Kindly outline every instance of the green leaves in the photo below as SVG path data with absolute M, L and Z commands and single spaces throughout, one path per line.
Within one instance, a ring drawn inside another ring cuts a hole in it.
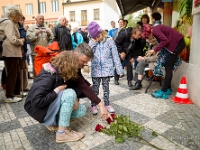
M 137 137 L 142 129 L 143 131 L 144 129 L 144 127 L 142 127 L 139 125 L 131 121 L 130 122 L 130 117 L 128 116 L 119 115 L 115 117 L 115 122 L 113 122 L 110 124 L 110 128 L 108 129 L 103 129 L 102 132 L 108 135 L 116 136 L 115 137 L 115 142 L 118 143 L 124 142 L 127 138 L 133 137 Z
M 161 149 L 159 148 L 154 145 L 150 143 L 145 139 L 141 136 L 140 132 L 143 130 L 145 130 L 145 127 L 139 124 L 132 121 L 131 121 L 129 116 L 118 115 L 114 117 L 116 118 L 115 119 L 113 123 L 112 121 L 110 124 L 110 128 L 104 129 L 106 128 L 101 129 L 101 133 L 102 132 L 110 136 L 114 136 L 115 138 L 115 143 L 121 143 L 126 141 L 126 140 L 131 138 L 137 142 L 139 142 L 143 144 L 146 144 L 155 148 L 159 150 Z M 156 132 L 151 130 L 154 137 L 156 137 L 158 136 Z

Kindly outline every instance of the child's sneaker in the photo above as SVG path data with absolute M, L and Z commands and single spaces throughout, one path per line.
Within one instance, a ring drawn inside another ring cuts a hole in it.
M 91 112 L 92 110 L 92 114 L 95 115 L 98 113 L 97 107 L 95 106 L 93 106 Z
M 8 103 L 13 103 L 17 102 L 22 101 L 22 98 L 14 97 L 12 98 L 6 98 L 4 101 Z
M 152 93 L 151 95 L 156 98 L 160 98 L 167 99 L 169 98 L 169 94 L 168 96 L 167 92 L 163 92 L 161 89 L 160 91 Z
M 109 105 L 107 106 L 106 107 L 107 111 L 111 113 L 113 113 L 115 111 L 113 107 Z

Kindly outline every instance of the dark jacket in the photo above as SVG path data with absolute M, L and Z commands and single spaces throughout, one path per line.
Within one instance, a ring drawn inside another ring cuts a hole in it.
M 121 29 L 116 39 L 115 38 L 115 43 L 117 47 L 118 52 L 120 53 L 124 52 L 128 55 L 131 55 L 132 59 L 133 58 L 137 56 L 142 56 L 142 52 L 141 39 L 137 40 L 133 40 L 132 43 L 132 45 L 130 49 L 128 49 L 128 48 L 131 43 L 130 38 L 131 40 L 132 29 L 130 26 L 129 28 L 125 28 Z
M 158 25 L 153 27 L 153 35 L 159 42 L 159 43 L 154 50 L 156 52 L 157 52 L 164 48 L 164 47 L 170 51 L 170 52 L 174 52 L 174 51 L 176 48 L 179 42 L 183 37 L 183 35 L 179 33 L 179 32 L 172 28 L 164 25 Z
M 81 34 L 85 43 L 89 43 L 89 39 L 88 34 L 87 32 L 80 31 Z
M 22 24 L 18 23 L 19 27 L 20 38 L 24 38 L 25 40 L 24 44 L 22 48 L 23 48 L 23 56 L 25 60 L 26 58 L 26 54 L 28 49 L 27 48 L 27 42 L 26 35 L 26 31 L 23 26 Z
M 71 80 L 67 83 L 67 87 L 70 88 L 74 89 L 76 91 L 77 97 L 78 97 L 83 94 L 84 96 L 88 98 L 97 105 L 97 103 L 98 105 L 101 101 L 95 93 L 93 92 L 91 87 L 90 86 L 91 84 L 82 76 L 81 71 L 80 69 L 78 73 L 78 78 L 75 80 Z
M 52 101 L 53 102 L 57 97 L 57 93 L 53 90 L 60 85 L 64 85 L 64 81 L 57 72 L 52 74 L 51 73 L 46 71 L 43 69 L 34 82 L 25 101 L 24 108 L 29 115 L 39 122 L 42 123 L 45 117 L 49 107 Z
M 61 26 L 59 23 L 58 25 L 54 27 L 53 31 L 54 37 L 53 41 L 57 41 L 59 44 L 60 49 L 61 51 L 66 50 L 72 50 L 72 42 L 71 35 L 69 29 L 65 26 Z

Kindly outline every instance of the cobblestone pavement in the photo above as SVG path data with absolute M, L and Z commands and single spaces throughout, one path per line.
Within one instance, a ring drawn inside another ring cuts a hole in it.
M 166 150 L 196 150 L 200 149 L 200 108 L 194 105 L 182 105 L 173 103 L 170 99 L 165 100 L 152 98 L 150 93 L 160 87 L 158 82 L 154 82 L 147 93 L 143 93 L 148 83 L 146 79 L 143 83 L 143 89 L 136 91 L 129 91 L 127 84 L 126 77 L 120 78 L 120 85 L 116 86 L 111 78 L 110 87 L 110 98 L 111 104 L 115 109 L 117 114 L 130 115 L 131 120 L 141 124 L 159 133 L 160 136 L 154 137 L 149 130 L 145 130 L 141 133 L 145 139 L 156 146 Z M 130 139 L 121 144 L 114 144 L 114 138 L 98 132 L 95 132 L 94 128 L 98 123 L 105 124 L 105 122 L 99 119 L 99 115 L 93 116 L 90 111 L 90 102 L 87 98 L 80 101 L 87 107 L 87 114 L 83 118 L 74 120 L 71 124 L 71 128 L 77 131 L 84 132 L 85 136 L 84 138 L 77 142 L 71 142 L 60 144 L 56 144 L 55 139 L 55 133 L 48 131 L 45 126 L 32 119 L 23 109 L 24 100 L 17 103 L 4 103 L 3 97 L 4 91 L 0 89 L 1 93 L 0 100 L 0 150 L 78 150 L 120 150 L 154 150 L 155 148 L 136 142 Z M 92 79 L 85 74 L 86 78 L 90 81 Z M 30 87 L 33 81 L 29 80 L 29 85 Z M 101 99 L 103 93 L 101 89 L 100 94 Z

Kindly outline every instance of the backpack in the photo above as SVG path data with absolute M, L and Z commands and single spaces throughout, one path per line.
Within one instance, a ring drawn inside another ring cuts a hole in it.
M 0 52 L 1 54 L 3 50 L 3 46 L 2 45 L 4 41 L 6 38 L 6 36 L 4 36 L 0 41 Z M 1 21 L 0 24 L 6 20 L 10 20 L 9 19 L 5 19 Z

